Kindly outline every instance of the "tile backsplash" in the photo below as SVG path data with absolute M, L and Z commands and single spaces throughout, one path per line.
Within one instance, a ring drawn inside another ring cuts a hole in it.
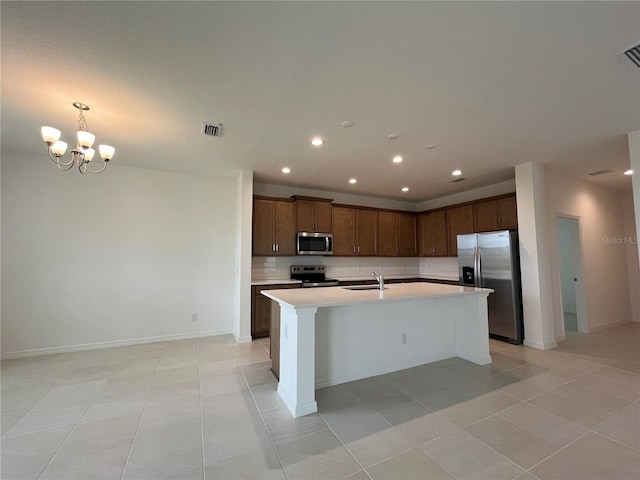
M 457 264 L 457 259 L 453 257 L 435 257 L 431 258 L 411 257 L 335 257 L 313 256 L 293 256 L 289 257 L 252 257 L 252 281 L 290 279 L 290 265 L 326 265 L 326 277 L 343 279 L 369 277 L 372 271 L 376 271 L 388 276 L 400 275 L 405 276 L 430 276 L 435 278 L 452 279 L 458 279 Z

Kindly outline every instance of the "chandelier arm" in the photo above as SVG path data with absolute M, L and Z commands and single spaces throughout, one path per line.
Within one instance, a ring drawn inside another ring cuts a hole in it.
M 95 170 L 90 170 L 85 164 L 84 169 L 85 172 L 94 173 L 100 173 L 104 171 L 106 169 L 108 162 L 104 161 L 103 166 L 100 170 L 93 171 Z M 84 173 L 83 171 L 82 173 Z
M 71 169 L 74 165 L 73 163 L 69 163 L 68 165 L 67 163 L 65 167 L 65 165 L 57 164 L 58 169 L 62 170 L 63 171 L 67 171 Z
M 51 149 L 49 147 L 48 152 L 50 157 L 52 161 L 58 165 L 60 167 L 64 167 L 72 165 L 74 162 L 73 156 L 69 162 L 60 162 L 59 159 L 61 157 L 57 157 L 51 153 Z

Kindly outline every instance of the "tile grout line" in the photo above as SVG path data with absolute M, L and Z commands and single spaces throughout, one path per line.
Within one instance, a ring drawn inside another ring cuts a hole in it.
M 355 456 L 348 447 L 338 435 L 334 430 L 332 426 L 327 423 L 324 419 L 321 414 L 319 414 L 323 420 L 327 424 L 328 428 L 332 433 L 335 437 L 346 450 L 349 454 L 365 473 L 370 479 L 372 479 L 365 467 L 361 463 Z M 349 423 L 348 421 L 344 423 Z M 352 420 L 356 421 L 357 419 Z M 356 473 L 358 472 L 353 472 Z M 351 475 L 353 474 L 348 474 Z
M 526 470 L 528 472 L 561 452 L 578 441 L 583 438 L 591 432 L 591 429 L 575 439 L 563 446 L 553 453 L 542 459 L 538 462 L 534 464 Z
M 261 410 L 259 408 L 252 390 L 248 383 L 245 373 L 241 366 L 239 365 L 237 356 L 235 351 L 232 352 L 237 363 L 246 385 L 255 407 L 260 418 L 263 426 L 266 432 L 272 447 L 277 459 L 280 464 L 282 470 L 286 480 L 289 480 L 289 477 L 284 467 L 284 463 L 282 460 L 274 442 L 270 432 L 267 426 Z
M 145 412 L 147 408 L 148 402 L 159 371 L 159 366 L 163 359 L 165 355 L 166 349 L 166 344 L 154 371 L 154 376 L 148 391 L 140 418 L 137 425 L 131 444 L 120 476 L 120 480 L 123 480 L 126 470 L 128 466 L 132 451 L 136 441 Z
M 206 480 L 206 471 L 205 452 L 204 429 L 203 409 L 202 386 L 201 368 L 200 349 L 200 343 L 198 340 L 196 343 L 196 348 L 198 371 L 198 390 L 199 388 L 198 396 L 200 411 L 200 423 L 201 443 L 202 465 L 202 476 L 203 480 Z
M 42 476 L 67 443 L 69 439 L 78 427 L 88 411 L 95 403 L 99 395 L 106 386 L 109 380 L 113 378 L 118 369 L 115 369 L 105 382 L 105 384 L 102 388 L 97 390 L 89 404 L 75 423 L 69 433 L 65 438 L 58 449 L 55 452 L 46 465 L 36 478 L 38 479 L 42 477 Z M 88 382 L 82 382 L 74 384 L 57 384 L 49 393 L 60 386 L 73 385 L 78 385 L 84 383 L 89 383 L 101 380 L 92 380 Z M 41 402 L 44 397 L 29 410 L 30 411 Z M 33 432 L 36 433 L 40 433 L 53 430 L 55 429 L 44 430 L 39 432 Z M 65 428 L 63 426 L 56 428 Z M 44 396 L 48 395 L 48 393 Z
M 594 430 L 590 430 L 589 432 L 614 442 L 620 445 L 631 449 L 637 452 L 640 452 L 640 449 L 631 446 L 613 438 L 609 437 L 608 436 L 604 434 Z
M 54 460 L 65 445 L 80 423 L 86 414 L 89 409 L 94 403 L 96 399 L 100 392 L 99 389 L 94 395 L 90 403 L 86 408 L 78 420 L 73 425 L 73 427 L 69 433 L 53 455 L 49 460 L 43 470 L 38 474 L 37 478 L 39 479 L 49 467 Z M 54 429 L 52 429 L 34 433 L 41 433 L 45 431 L 49 431 Z M 57 428 L 65 428 L 63 426 Z

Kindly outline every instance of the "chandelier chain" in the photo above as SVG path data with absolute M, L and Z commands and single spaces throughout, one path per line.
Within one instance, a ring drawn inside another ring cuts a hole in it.
M 81 109 L 79 113 L 78 124 L 78 129 L 82 131 L 87 131 L 87 123 L 82 111 Z

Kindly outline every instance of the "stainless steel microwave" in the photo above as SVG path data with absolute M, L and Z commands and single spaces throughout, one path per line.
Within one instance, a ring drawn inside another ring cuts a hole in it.
M 298 232 L 297 234 L 296 251 L 297 255 L 333 255 L 333 235 L 329 233 L 303 232 Z

